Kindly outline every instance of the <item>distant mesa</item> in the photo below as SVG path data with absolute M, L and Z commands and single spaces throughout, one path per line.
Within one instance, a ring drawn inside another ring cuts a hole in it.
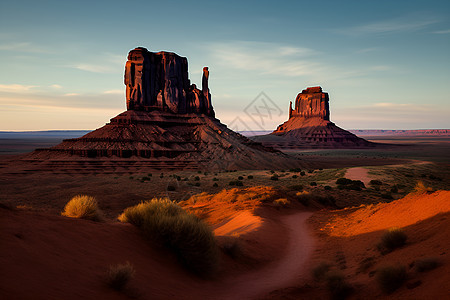
M 104 126 L 78 138 L 64 140 L 61 144 L 47 149 L 38 149 L 29 155 L 27 159 L 37 161 L 53 161 L 49 168 L 71 168 L 80 170 L 81 161 L 89 163 L 90 171 L 117 172 L 119 167 L 125 172 L 130 166 L 153 169 L 247 169 L 280 168 L 294 165 L 305 166 L 300 160 L 294 159 L 276 150 L 264 146 L 230 130 L 215 117 L 208 83 L 209 75 L 209 67 L 203 67 L 202 85 L 201 90 L 191 83 L 188 76 L 188 62 L 186 58 L 170 52 L 153 53 L 139 46 L 129 52 L 125 68 L 126 102 L 127 110 L 112 119 Z M 115 158 L 121 160 L 112 163 Z
M 297 95 L 294 108 L 292 108 L 292 102 L 290 102 L 289 111 L 289 120 L 278 126 L 277 129 L 268 135 L 258 136 L 252 137 L 253 140 L 263 143 L 263 145 L 281 149 L 323 148 L 362 148 L 375 147 L 375 144 L 358 137 L 354 134 L 339 127 L 330 121 L 329 98 L 328 93 L 323 92 L 321 86 L 307 88 Z

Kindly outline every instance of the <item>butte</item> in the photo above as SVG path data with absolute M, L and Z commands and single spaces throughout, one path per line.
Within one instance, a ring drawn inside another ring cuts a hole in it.
M 106 125 L 79 138 L 68 139 L 53 147 L 44 149 L 38 149 L 22 158 L 22 162 L 27 164 L 27 170 L 42 171 L 46 170 L 54 172 L 59 169 L 78 172 L 125 173 L 133 170 L 158 169 L 180 170 L 185 169 L 220 170 L 233 169 L 247 169 L 286 168 L 294 166 L 307 167 L 304 162 L 290 157 L 276 150 L 264 146 L 230 130 L 215 117 L 208 84 L 209 74 L 208 66 L 203 68 L 202 85 L 200 89 L 188 79 L 188 62 L 186 58 L 170 52 L 153 53 L 141 47 L 130 50 L 125 67 L 126 103 L 127 110 L 112 119 Z
M 358 137 L 352 133 L 337 126 L 330 120 L 329 101 L 329 97 L 328 93 L 323 92 L 321 87 L 309 87 L 297 95 L 294 110 L 290 101 L 289 112 L 289 119 L 285 122 L 277 127 L 271 134 L 252 137 L 253 140 L 261 143 L 266 146 L 278 149 L 307 149 L 322 148 L 326 149 L 343 148 L 368 148 L 375 147 L 376 144 Z

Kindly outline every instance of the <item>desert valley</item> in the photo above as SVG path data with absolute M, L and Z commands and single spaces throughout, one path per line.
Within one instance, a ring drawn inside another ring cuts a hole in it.
M 318 86 L 304 88 L 290 104 L 287 121 L 266 134 L 245 136 L 232 130 L 217 119 L 209 86 L 210 67 L 203 68 L 201 89 L 190 82 L 186 58 L 171 52 L 155 52 L 139 47 L 130 51 L 125 66 L 126 110 L 110 120 L 106 125 L 93 131 L 5 132 L 0 133 L 0 233 L 1 237 L 0 254 L 0 298 L 5 299 L 435 299 L 446 299 L 450 293 L 450 133 L 448 129 L 415 131 L 345 130 L 330 121 L 330 103 L 334 98 Z

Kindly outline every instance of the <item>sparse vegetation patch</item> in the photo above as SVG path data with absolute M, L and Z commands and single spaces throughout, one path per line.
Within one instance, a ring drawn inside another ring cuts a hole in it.
M 85 195 L 78 195 L 74 197 L 66 204 L 62 213 L 63 216 L 74 218 L 78 218 L 92 220 L 96 221 L 100 220 L 100 213 L 97 202 L 94 197 L 89 196 Z

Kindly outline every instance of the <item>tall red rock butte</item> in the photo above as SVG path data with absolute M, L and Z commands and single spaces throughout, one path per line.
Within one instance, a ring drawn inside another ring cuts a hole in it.
M 330 120 L 329 101 L 329 97 L 328 93 L 322 91 L 321 86 L 307 88 L 297 95 L 294 108 L 292 108 L 292 102 L 290 102 L 289 111 L 289 119 L 285 122 L 277 127 L 277 129 L 268 135 L 251 137 L 254 140 L 260 142 L 264 145 L 280 149 L 327 148 L 361 148 L 374 147 L 376 144 L 367 141 L 337 126 Z
M 137 167 L 141 169 L 254 169 L 288 167 L 293 165 L 305 166 L 304 162 L 290 157 L 278 151 L 264 146 L 230 130 L 216 118 L 212 104 L 208 81 L 210 76 L 208 67 L 203 67 L 202 86 L 201 90 L 191 83 L 188 76 L 188 62 L 186 58 L 170 52 L 153 53 L 141 47 L 130 51 L 125 67 L 124 83 L 126 87 L 126 111 L 113 118 L 104 126 L 78 138 L 64 140 L 61 144 L 47 149 L 37 149 L 24 159 L 37 164 L 41 162 L 40 171 L 46 168 L 50 169 L 61 168 L 83 171 L 117 172 L 130 170 Z

